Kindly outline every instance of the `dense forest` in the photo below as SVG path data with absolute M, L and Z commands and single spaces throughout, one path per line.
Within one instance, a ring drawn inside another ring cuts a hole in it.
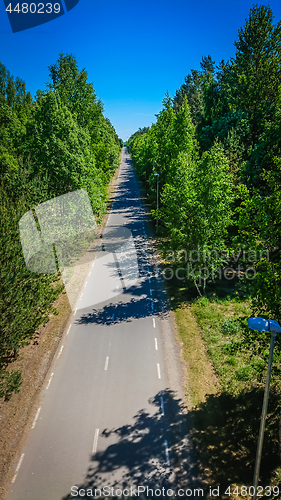
M 127 144 L 136 170 L 142 182 L 156 225 L 158 247 L 162 253 L 162 267 L 188 370 L 187 394 L 191 401 L 193 424 L 191 433 L 196 452 L 207 476 L 213 483 L 227 486 L 227 481 L 237 484 L 251 484 L 269 354 L 270 334 L 248 329 L 247 320 L 252 315 L 281 321 L 281 46 L 281 22 L 274 24 L 271 7 L 254 5 L 235 41 L 235 56 L 216 65 L 210 55 L 203 57 L 198 70 L 192 69 L 172 98 L 167 93 L 163 101 L 163 108 L 156 116 L 156 123 L 133 134 Z M 265 484 L 280 485 L 281 430 L 281 340 L 277 334 L 273 361 L 260 480 Z M 219 386 L 210 387 L 209 373 L 206 368 L 210 362 L 215 371 Z
M 244 26 L 238 32 L 235 57 L 221 62 L 216 66 L 210 55 L 201 59 L 200 70 L 191 70 L 172 99 L 167 93 L 163 101 L 163 109 L 158 113 L 156 123 L 149 127 L 138 130 L 128 141 L 128 147 L 141 180 L 145 183 L 153 214 L 159 223 L 159 233 L 166 244 L 166 256 L 173 254 L 171 265 L 178 266 L 189 261 L 191 271 L 188 276 L 181 276 L 181 286 L 189 287 L 191 282 L 199 294 L 205 294 L 210 283 L 220 276 L 222 268 L 227 268 L 246 282 L 251 294 L 253 313 L 281 321 L 281 263 L 280 258 L 281 236 L 281 22 L 274 24 L 272 10 L 268 7 L 255 5 L 251 10 Z M 155 174 L 159 174 L 159 207 L 157 211 L 157 184 Z M 196 261 L 189 257 L 197 253 Z
M 87 73 L 85 69 L 79 70 L 75 56 L 61 53 L 57 62 L 49 67 L 49 81 L 46 91 L 38 90 L 35 99 L 26 91 L 25 84 L 20 78 L 14 78 L 6 67 L 0 63 L 0 168 L 1 174 L 0 193 L 1 207 L 0 257 L 1 263 L 0 301 L 0 396 L 8 399 L 13 391 L 17 391 L 20 384 L 21 375 L 20 371 L 9 369 L 9 364 L 17 355 L 19 348 L 31 338 L 38 327 L 48 321 L 49 313 L 54 310 L 52 304 L 62 290 L 59 274 L 37 274 L 28 270 L 25 264 L 20 241 L 19 220 L 25 213 L 39 204 L 57 196 L 86 187 L 97 221 L 106 210 L 106 188 L 119 163 L 120 148 L 122 144 L 109 120 L 103 116 L 103 103 L 97 98 L 92 84 L 87 81 Z

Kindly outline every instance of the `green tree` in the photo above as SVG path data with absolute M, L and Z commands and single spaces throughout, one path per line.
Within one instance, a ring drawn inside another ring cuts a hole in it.
M 237 239 L 240 243 L 241 247 L 250 249 L 255 256 L 255 261 L 248 264 L 255 269 L 255 278 L 250 283 L 253 313 L 258 316 L 269 317 L 281 321 L 281 215 L 281 156 L 274 158 L 275 166 L 275 171 L 268 172 L 264 171 L 262 176 L 267 187 L 262 196 L 259 189 L 254 189 L 251 195 L 246 186 L 241 186 L 241 197 L 243 201 L 237 210 L 239 213 L 239 235 Z
M 9 399 L 12 393 L 18 391 L 21 378 L 20 371 L 7 369 L 10 362 L 16 358 L 20 348 L 31 339 L 38 327 L 47 322 L 55 300 L 62 290 L 58 275 L 38 274 L 29 271 L 26 267 L 21 247 L 19 231 L 19 220 L 28 210 L 49 199 L 76 189 L 86 188 L 92 203 L 93 211 L 98 215 L 105 211 L 106 187 L 109 180 L 118 163 L 120 144 L 116 133 L 109 120 L 103 116 L 101 102 L 97 100 L 92 84 L 87 83 L 85 70 L 78 71 L 75 58 L 68 56 L 61 56 L 59 62 L 53 67 L 53 89 L 48 91 L 37 91 L 36 102 L 32 101 L 31 95 L 26 91 L 24 82 L 19 78 L 14 79 L 4 65 L 0 64 L 0 214 L 1 218 L 0 237 L 0 261 L 1 265 L 0 294 L 0 398 Z
M 263 194 L 267 193 L 269 188 L 268 182 L 265 181 L 264 172 L 276 172 L 277 170 L 276 158 L 280 158 L 281 154 L 281 87 L 280 87 L 275 110 L 273 117 L 265 125 L 264 131 L 256 145 L 252 150 L 248 161 L 243 164 L 242 173 L 243 180 L 249 188 L 253 187 L 258 190 Z
M 48 197 L 50 198 L 82 188 L 87 188 L 94 210 L 96 214 L 104 210 L 105 193 L 103 188 L 104 184 L 103 173 L 95 168 L 95 158 L 91 153 L 91 142 L 89 134 L 85 129 L 78 125 L 70 110 L 61 102 L 60 97 L 51 91 L 37 101 L 34 111 L 34 121 L 29 128 L 31 162 L 30 167 L 31 177 L 41 175 L 45 177 L 48 187 Z
M 192 279 L 199 293 L 202 285 L 205 293 L 207 279 L 214 279 L 218 272 L 218 267 L 222 266 L 224 262 L 223 253 L 226 249 L 227 228 L 231 224 L 232 216 L 232 205 L 234 197 L 228 163 L 220 146 L 217 142 L 209 151 L 204 153 L 201 160 L 192 161 L 187 153 L 179 155 L 169 184 L 165 186 L 162 195 L 162 219 L 167 229 L 171 244 L 173 250 L 183 250 L 183 256 L 189 260 L 189 278 Z
M 229 102 L 230 110 L 235 111 L 241 109 L 249 114 L 252 146 L 256 143 L 263 131 L 264 124 L 274 111 L 280 83 L 281 61 L 280 47 L 281 39 L 281 22 L 273 26 L 273 13 L 269 7 L 255 5 L 251 10 L 244 27 L 239 30 L 238 39 L 235 43 L 236 49 L 236 56 L 225 65 L 223 79 Z
M 107 175 L 107 182 L 118 165 L 120 146 L 117 135 L 109 120 L 103 116 L 103 105 L 101 101 L 97 99 L 93 84 L 87 81 L 88 76 L 85 68 L 79 71 L 76 59 L 72 54 L 60 54 L 58 61 L 54 64 L 49 66 L 49 73 L 50 81 L 48 85 L 49 89 L 59 96 L 62 104 L 70 111 L 77 121 L 78 125 L 87 131 L 90 136 L 92 153 L 95 157 L 95 162 L 98 168 L 102 168 Z

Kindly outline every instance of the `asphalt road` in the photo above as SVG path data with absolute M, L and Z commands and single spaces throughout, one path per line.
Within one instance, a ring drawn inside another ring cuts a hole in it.
M 172 351 L 165 329 L 166 304 L 160 276 L 150 249 L 147 215 L 141 204 L 138 188 L 128 154 L 124 147 L 116 192 L 106 229 L 125 227 L 131 231 L 136 252 L 138 267 L 138 278 L 134 260 L 132 265 L 131 288 L 125 287 L 111 252 L 95 260 L 70 327 L 63 337 L 33 416 L 28 440 L 21 454 L 7 500 L 63 500 L 83 497 L 83 490 L 110 487 L 119 488 L 143 486 L 152 488 L 176 486 L 176 468 L 173 446 L 176 437 L 173 432 L 176 416 L 183 412 L 182 403 L 171 387 L 171 377 L 175 379 L 177 385 L 181 384 L 179 371 L 173 375 L 171 356 L 177 357 L 176 348 Z M 81 496 L 75 495 L 80 488 Z

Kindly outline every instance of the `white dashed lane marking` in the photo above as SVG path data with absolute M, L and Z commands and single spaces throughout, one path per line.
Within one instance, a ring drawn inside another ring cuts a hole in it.
M 62 346 L 57 357 L 57 361 L 59 359 L 61 355 L 64 348 L 64 346 Z
M 169 453 L 168 447 L 168 443 L 166 439 L 165 442 L 165 446 L 166 462 L 168 467 L 170 466 Z
M 48 382 L 46 389 L 48 389 L 51 383 L 52 379 L 54 375 L 54 373 L 52 373 Z
M 100 429 L 96 429 L 95 432 L 94 440 L 93 445 L 92 453 L 96 453 L 97 449 L 98 440 L 99 430 Z
M 106 357 L 105 363 L 104 370 L 107 370 L 108 368 L 109 357 Z
M 15 474 L 12 480 L 12 483 L 14 483 L 16 479 L 17 475 L 22 463 L 24 457 L 24 453 L 23 453 L 20 458 L 19 462 L 17 466 Z
M 161 403 L 161 407 L 163 416 L 165 416 L 164 405 L 163 397 L 161 395 L 160 399 Z
M 34 428 L 36 424 L 41 410 L 41 405 L 37 411 L 36 415 L 31 428 L 33 429 Z

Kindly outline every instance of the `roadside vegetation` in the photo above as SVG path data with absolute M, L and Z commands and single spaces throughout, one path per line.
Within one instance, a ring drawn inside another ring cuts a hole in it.
M 6 67 L 0 63 L 0 212 L 1 216 L 0 247 L 1 278 L 0 289 L 0 398 L 9 399 L 13 393 L 18 391 L 21 383 L 21 369 L 11 370 L 11 362 L 17 359 L 20 348 L 30 341 L 37 329 L 48 322 L 50 313 L 55 313 L 53 303 L 63 289 L 59 274 L 37 274 L 27 270 L 22 252 L 19 231 L 19 220 L 25 213 L 51 198 L 86 187 L 97 220 L 101 221 L 103 215 L 106 211 L 107 187 L 119 163 L 120 148 L 122 144 L 109 120 L 103 116 L 103 103 L 97 98 L 92 84 L 88 82 L 86 69 L 79 70 L 76 59 L 73 55 L 61 54 L 56 63 L 49 67 L 49 81 L 46 90 L 38 90 L 35 99 L 26 90 L 24 82 L 19 78 L 14 78 Z
M 270 335 L 248 329 L 247 320 L 252 315 L 281 321 L 281 91 L 280 80 L 281 56 L 279 48 L 281 41 L 281 23 L 275 24 L 271 7 L 254 5 L 238 34 L 235 57 L 216 65 L 210 55 L 201 59 L 200 70 L 192 70 L 173 97 L 165 96 L 162 109 L 157 115 L 156 123 L 133 134 L 127 144 L 137 172 L 145 188 L 152 215 L 158 220 L 157 239 L 163 265 L 163 275 L 170 293 L 171 306 L 175 316 L 189 375 L 188 402 L 194 418 L 193 441 L 208 481 L 216 485 L 252 485 L 252 480 L 270 341 Z M 281 455 L 280 419 L 281 401 L 281 342 L 277 335 L 274 356 L 269 405 L 261 468 L 260 485 L 281 485 L 280 459 Z M 157 179 L 159 183 L 159 206 L 157 210 Z

